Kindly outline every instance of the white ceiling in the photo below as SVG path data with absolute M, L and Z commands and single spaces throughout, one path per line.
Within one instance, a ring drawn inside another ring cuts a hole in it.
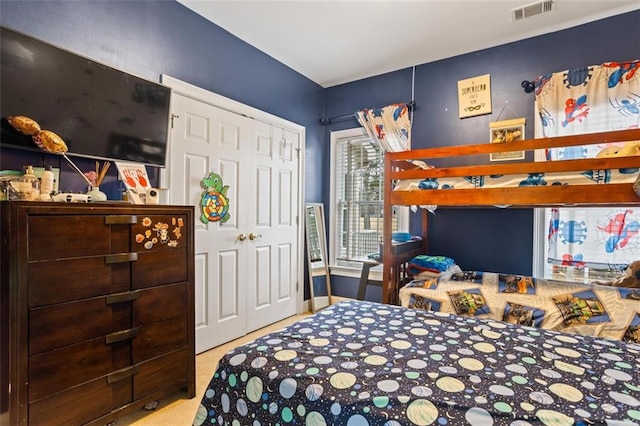
M 390 0 L 383 1 L 347 0 L 177 0 L 182 4 L 251 45 L 324 87 L 329 87 L 519 40 L 575 26 L 640 8 L 640 0 L 556 0 L 555 10 L 517 22 L 512 22 L 511 9 L 529 4 L 535 0 L 416 0 L 412 1 Z M 570 46 L 549 46 L 551 50 Z

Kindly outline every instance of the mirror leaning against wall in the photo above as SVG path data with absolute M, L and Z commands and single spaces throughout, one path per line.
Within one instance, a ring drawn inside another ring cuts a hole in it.
M 323 203 L 307 203 L 305 210 L 305 228 L 310 289 L 310 297 L 311 311 L 315 312 L 327 306 L 331 305 L 331 296 L 330 275 L 328 261 Z

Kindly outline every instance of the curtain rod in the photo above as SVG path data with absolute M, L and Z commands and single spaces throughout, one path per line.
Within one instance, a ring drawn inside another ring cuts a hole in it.
M 319 120 L 322 125 L 327 125 L 337 121 L 343 121 L 349 119 L 355 119 L 355 115 L 353 112 L 352 114 L 348 114 L 326 118 L 320 118 Z M 408 110 L 413 111 L 416 107 L 416 102 L 414 101 L 409 101 L 411 102 L 406 103 L 406 106 L 410 109 Z
M 336 116 L 328 118 L 320 118 L 319 120 L 322 125 L 327 125 L 332 123 L 336 121 L 341 121 L 349 119 L 355 119 L 355 115 L 353 113 L 351 114 L 347 114 L 339 116 Z

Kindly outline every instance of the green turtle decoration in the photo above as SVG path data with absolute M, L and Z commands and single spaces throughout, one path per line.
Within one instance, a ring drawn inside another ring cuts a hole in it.
M 202 180 L 202 185 L 205 189 L 202 195 L 201 202 L 201 212 L 202 210 L 201 220 L 203 223 L 214 222 L 224 222 L 228 221 L 230 217 L 229 210 L 229 201 L 227 197 L 227 193 L 229 186 L 224 185 L 221 176 L 213 172 Z

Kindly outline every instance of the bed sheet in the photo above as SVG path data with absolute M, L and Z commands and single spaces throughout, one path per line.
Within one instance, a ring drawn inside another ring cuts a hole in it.
M 426 311 L 362 301 L 344 301 L 329 307 L 286 328 L 234 349 L 223 357 L 206 390 L 193 424 L 246 425 L 345 425 L 349 426 L 450 425 L 511 425 L 636 424 L 640 418 L 640 346 L 620 341 L 569 334 L 471 317 Z
M 636 342 L 640 344 L 640 289 L 625 288 L 541 279 L 527 276 L 477 271 L 463 271 L 440 278 L 421 281 L 415 280 L 400 289 L 400 303 L 405 307 L 471 316 L 560 331 Z
M 596 170 L 587 170 L 580 173 L 569 174 L 565 173 L 545 173 L 504 175 L 474 176 L 441 178 L 409 179 L 400 180 L 394 185 L 394 190 L 401 191 L 444 189 L 502 188 L 509 187 L 524 187 L 556 185 L 586 185 L 620 183 L 634 183 L 639 175 L 639 168 L 628 168 L 626 169 Z

